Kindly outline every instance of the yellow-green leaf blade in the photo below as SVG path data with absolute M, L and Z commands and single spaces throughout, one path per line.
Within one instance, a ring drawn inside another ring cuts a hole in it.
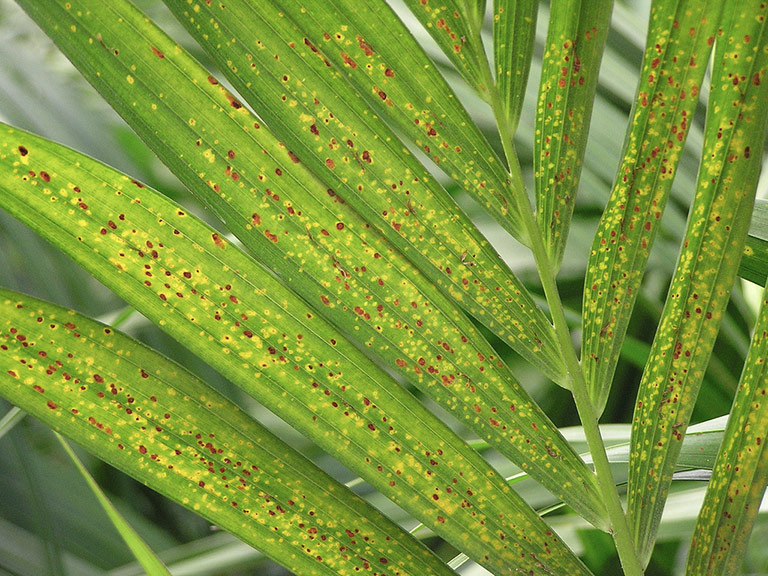
M 296 574 L 356 574 L 381 567 L 380 557 L 406 573 L 419 574 L 421 569 L 447 576 L 453 573 L 419 543 L 250 418 L 230 402 L 181 367 L 115 330 L 75 313 L 20 294 L 0 290 L 0 394 L 109 463 L 251 544 Z M 376 560 L 366 569 L 366 558 Z
M 539 0 L 494 0 L 493 28 L 494 56 L 497 89 L 501 98 L 505 118 L 510 135 L 515 133 L 520 118 L 534 49 Z
M 718 27 L 722 5 L 720 1 L 679 0 L 657 0 L 652 3 L 648 40 L 629 132 L 616 181 L 593 242 L 584 288 L 582 366 L 591 397 L 599 415 L 605 406 L 622 343 L 651 249 L 698 99 L 698 93 Z
M 64 438 L 57 434 L 57 437 L 66 453 L 82 476 L 107 515 L 139 563 L 149 576 L 170 576 L 170 572 L 164 564 L 125 519 L 104 493 L 73 450 Z
M 605 528 L 605 512 L 592 474 L 542 411 L 512 377 L 476 329 L 421 278 L 395 250 L 381 241 L 365 222 L 325 188 L 246 111 L 232 106 L 232 96 L 157 30 L 145 26 L 135 12 L 125 11 L 110 29 L 110 18 L 100 21 L 100 41 L 111 48 L 105 51 L 98 42 L 88 61 L 96 62 L 100 53 L 112 60 L 114 51 L 131 55 L 130 64 L 109 66 L 109 59 L 99 67 L 97 79 L 115 84 L 131 73 L 131 93 L 116 104 L 178 176 L 215 209 L 244 243 L 313 306 L 343 330 L 358 335 L 359 340 L 450 411 L 509 458 L 527 467 L 532 475 L 596 526 Z M 190 80 L 198 85 L 168 104 L 166 96 Z M 73 50 L 88 50 L 86 19 L 74 21 L 87 35 Z M 131 103 L 140 96 L 147 100 L 146 111 Z M 126 26 L 131 26 L 134 42 L 124 43 Z M 142 48 L 137 48 L 136 36 L 146 36 Z M 178 114 L 194 121 L 178 123 Z M 67 17 L 66 12 L 55 16 L 56 23 Z M 520 326 L 522 334 L 530 330 L 530 326 Z M 88 14 L 96 18 L 96 8 Z
M 488 91 L 490 87 L 490 72 L 480 34 L 484 12 L 485 0 L 440 0 L 436 1 L 404 0 L 404 2 L 429 33 L 469 85 L 482 97 L 488 99 Z
M 325 95 L 330 87 L 353 109 L 361 105 L 350 92 L 356 92 L 364 102 L 363 114 L 351 122 L 346 111 L 346 122 L 351 125 L 366 120 L 365 106 L 395 129 L 398 134 L 404 134 L 436 164 L 484 207 L 510 234 L 525 241 L 525 235 L 512 194 L 525 192 L 510 190 L 506 168 L 454 94 L 432 61 L 393 11 L 382 0 L 371 2 L 362 7 L 356 0 L 331 0 L 324 2 L 273 0 L 274 7 L 290 20 L 303 37 L 303 45 L 295 46 L 292 52 L 303 49 L 303 60 L 323 62 L 319 70 L 298 59 L 289 61 L 281 53 L 281 63 L 263 62 L 256 56 L 264 69 L 290 66 L 305 86 L 316 87 L 327 81 L 328 87 L 317 92 L 316 97 L 328 107 L 329 101 Z M 226 11 L 211 10 L 211 15 L 223 24 L 238 19 L 255 35 L 269 35 L 270 11 L 265 3 L 257 10 L 244 10 L 236 3 L 227 5 Z M 258 111 L 271 107 L 256 94 L 247 95 Z M 385 141 L 395 135 L 377 129 L 380 139 Z M 169 2 L 181 19 L 181 2 Z M 201 32 L 216 36 L 209 26 L 201 26 Z M 328 74 L 326 63 L 331 65 L 340 76 Z M 374 157 L 381 154 L 374 147 L 367 150 Z M 333 106 L 332 111 L 341 114 L 344 108 Z M 316 123 L 320 132 L 325 133 L 320 123 Z M 351 141 L 360 143 L 360 134 Z M 299 38 L 285 39 L 295 44 Z M 378 121 L 371 119 L 370 123 L 375 127 Z M 312 139 L 314 145 L 323 140 Z M 249 94 L 239 86 L 242 94 Z
M 360 98 L 353 96 L 341 73 L 307 36 L 306 22 L 288 18 L 295 9 L 272 2 L 261 4 L 258 10 L 243 1 L 228 3 L 225 7 L 200 5 L 200 15 L 182 2 L 168 1 L 169 7 L 228 75 L 229 80 L 301 162 L 409 258 L 435 284 L 558 383 L 564 382 L 564 370 L 550 324 L 524 288 L 469 220 L 419 162 L 399 142 L 396 135 L 374 116 Z M 373 50 L 367 46 L 362 53 Z
M 543 63 L 536 118 L 534 161 L 538 224 L 550 257 L 550 261 L 557 269 L 561 264 L 575 203 L 586 145 L 601 60 L 610 23 L 613 0 L 555 0 L 551 5 L 549 26 Z
M 449 542 L 464 549 L 477 562 L 503 575 L 513 562 L 539 570 L 541 553 L 547 549 L 546 569 L 589 573 L 530 507 L 508 487 L 501 477 L 473 450 L 297 296 L 217 233 L 159 194 L 79 154 L 36 137 L 6 128 L 0 143 L 0 205 L 55 244 L 125 300 L 223 374 Z
M 696 193 L 677 267 L 641 383 L 633 419 L 632 444 L 628 490 L 628 513 L 636 544 L 644 561 L 649 558 L 681 445 L 723 316 L 743 251 L 760 170 L 768 110 L 768 36 L 764 29 L 765 3 L 754 1 L 726 3 L 721 31 L 718 35 L 705 133 L 705 140 Z
M 687 560 L 686 575 L 693 576 L 712 574 L 736 574 L 740 571 L 745 547 L 755 521 L 768 480 L 768 452 L 765 447 L 768 436 L 768 293 L 764 292 L 762 304 L 750 349 L 744 368 L 721 446 L 697 522 Z

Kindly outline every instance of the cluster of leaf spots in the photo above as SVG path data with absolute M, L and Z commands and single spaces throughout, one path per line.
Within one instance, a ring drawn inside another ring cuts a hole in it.
M 20 135 L 28 154 L 21 159 L 15 142 L 0 152 L 0 172 L 7 187 L 2 206 L 65 250 L 103 282 L 117 290 L 132 305 L 334 456 L 449 541 L 463 547 L 476 561 L 504 574 L 513 561 L 532 569 L 584 571 L 576 559 L 537 516 L 477 454 L 294 295 L 215 232 L 160 195 L 92 161 L 28 135 Z M 50 181 L 41 181 L 35 162 L 49 167 Z M 545 564 L 537 555 L 548 552 Z
M 628 507 L 635 539 L 644 558 L 649 557 L 683 437 L 687 428 L 736 275 L 749 225 L 760 168 L 768 110 L 768 92 L 762 81 L 768 66 L 768 42 L 763 29 L 765 25 L 747 6 L 726 15 L 715 53 L 704 145 L 696 192 L 683 245 L 662 317 L 642 379 L 633 421 Z M 742 86 L 739 79 L 754 78 L 759 81 Z M 751 43 L 751 38 L 762 38 L 760 42 Z M 719 263 L 715 273 L 712 262 Z
M 472 2 L 464 2 L 460 0 L 405 0 L 405 3 L 425 28 L 468 83 L 482 97 L 487 98 L 491 82 L 489 68 L 480 34 L 484 15 L 484 3 Z
M 200 106 L 191 106 L 188 134 L 179 141 L 185 159 L 201 158 L 193 182 L 204 180 L 208 200 L 247 245 L 325 315 L 345 327 L 351 326 L 367 346 L 384 339 L 376 352 L 468 424 L 599 527 L 604 525 L 603 507 L 592 475 L 545 415 L 515 381 L 471 323 L 423 280 L 396 251 L 386 245 L 332 190 L 318 186 L 297 156 L 281 146 L 241 107 L 231 106 L 231 97 L 214 78 L 196 71 L 200 84 L 228 115 L 232 109 L 242 124 L 222 142 L 221 111 L 215 111 L 206 119 Z M 193 64 L 178 58 L 172 45 L 160 36 L 147 38 L 147 49 L 141 52 L 154 64 L 157 49 L 167 55 L 160 64 L 174 64 L 194 78 Z M 171 73 L 158 76 L 154 87 L 162 93 L 164 83 L 179 85 Z M 164 118 L 158 114 L 167 108 L 159 106 L 153 110 L 154 126 L 162 134 Z M 146 76 L 141 63 L 132 66 L 137 78 Z M 172 119 L 186 110 L 174 105 Z M 247 154 L 256 145 L 261 147 L 261 154 Z M 170 123 L 167 132 L 180 128 Z M 573 484 L 581 488 L 570 492 Z M 165 300 L 174 295 L 161 294 Z
M 739 573 L 744 547 L 758 513 L 768 479 L 768 452 L 765 447 L 768 436 L 768 373 L 768 296 L 764 293 L 760 315 L 756 324 L 750 350 L 729 417 L 728 424 L 695 530 L 687 563 L 687 574 L 711 573 L 716 574 Z
M 542 412 L 533 404 L 469 321 L 433 288 L 392 248 L 349 208 L 335 192 L 320 185 L 305 168 L 302 159 L 282 146 L 212 77 L 203 72 L 158 32 L 146 31 L 145 48 L 130 66 L 136 78 L 153 77 L 152 87 L 158 98 L 188 78 L 197 79 L 201 96 L 217 103 L 219 107 L 178 103 L 151 107 L 152 127 L 160 134 L 177 133 L 174 148 L 159 152 L 169 163 L 190 162 L 179 175 L 220 213 L 229 226 L 251 249 L 325 316 L 354 333 L 368 346 L 382 342 L 374 351 L 444 405 L 557 494 L 597 525 L 602 525 L 602 507 L 592 475 Z M 450 266 L 444 271 L 449 275 L 463 276 L 462 285 L 472 285 L 465 271 L 475 267 L 466 255 L 456 274 Z M 160 294 L 164 301 L 186 298 L 183 291 Z M 516 332 L 530 339 L 531 326 L 520 323 Z M 148 276 L 142 280 L 148 289 L 158 284 Z M 191 118 L 183 127 L 177 124 L 178 115 Z M 103 69 L 99 78 L 109 81 L 110 68 Z M 117 35 L 109 37 L 109 45 L 121 41 Z M 136 82 L 130 89 L 135 91 L 146 84 Z M 114 81 L 123 77 L 118 67 Z M 158 59 L 155 51 L 161 51 L 166 57 Z M 568 491 L 573 483 L 581 490 Z M 99 37 L 108 38 L 104 28 Z
M 561 380 L 564 372 L 549 322 L 521 285 L 471 223 L 421 165 L 398 143 L 396 136 L 379 121 L 367 118 L 371 112 L 348 97 L 349 88 L 339 71 L 327 65 L 328 61 L 309 38 L 282 12 L 269 12 L 269 5 L 261 6 L 257 15 L 252 9 L 227 7 L 223 9 L 201 7 L 202 17 L 193 10 L 179 8 L 179 15 L 194 35 L 203 36 L 203 45 L 231 73 L 231 81 L 309 169 L 401 250 L 428 278 L 555 380 Z M 359 59 L 372 49 L 367 42 L 352 39 L 349 52 Z M 270 28 L 261 35 L 255 35 L 269 22 Z M 237 38 L 253 38 L 250 44 Z
M 575 204 L 597 83 L 599 67 L 610 23 L 612 0 L 563 0 L 551 4 L 546 50 L 543 58 L 542 73 L 536 118 L 534 163 L 536 184 L 537 215 L 540 231 L 549 252 L 551 263 L 560 266 Z M 564 13 L 574 15 L 570 18 L 561 18 Z
M 407 136 L 434 162 L 488 210 L 507 231 L 525 242 L 525 237 L 504 166 L 430 60 L 396 15 L 382 2 L 374 9 L 362 10 L 354 0 L 335 0 L 318 5 L 284 1 L 275 3 L 277 9 L 289 17 L 303 36 L 303 43 L 309 51 L 294 39 L 290 42 L 304 51 L 302 58 L 320 60 L 326 68 L 333 67 L 349 84 L 335 76 L 337 90 L 342 96 L 354 89 L 375 114 Z M 327 69 L 315 73 L 318 79 L 327 75 Z M 255 18 L 270 21 L 261 11 Z M 326 97 L 318 98 L 328 105 Z
M 178 366 L 119 333 L 76 314 L 15 294 L 0 292 L 4 323 L 0 327 L 0 391 L 5 397 L 77 441 L 103 459 L 253 545 L 298 574 L 370 574 L 378 576 L 414 574 L 417 568 L 440 574 L 452 573 L 434 556 L 390 522 L 244 414 L 237 407 Z
M 657 40 L 646 49 L 629 135 L 616 182 L 593 242 L 585 279 L 582 364 L 590 394 L 599 414 L 604 408 L 621 346 L 648 257 L 666 202 L 692 117 L 698 101 L 698 94 L 717 30 L 722 3 L 682 0 L 672 3 L 656 2 L 652 5 L 649 37 Z

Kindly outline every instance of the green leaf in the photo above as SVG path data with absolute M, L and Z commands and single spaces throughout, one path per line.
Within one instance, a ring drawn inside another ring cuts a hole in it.
M 150 26 L 133 11 L 125 8 L 116 21 L 93 8 L 86 16 L 71 21 L 80 30 L 98 26 L 101 42 L 89 43 L 94 33 L 53 35 L 83 66 L 86 74 L 102 89 L 177 175 L 212 207 L 246 246 L 323 315 L 374 352 L 490 442 L 503 454 L 526 467 L 543 485 L 599 527 L 606 526 L 594 476 L 504 366 L 473 325 L 436 290 L 340 198 L 316 181 L 307 169 L 242 108 L 232 108 L 232 96 L 157 29 Z M 517 330 L 529 343 L 551 353 L 557 348 L 537 343 L 538 334 L 529 324 L 521 324 Z M 127 94 L 117 95 L 108 86 L 124 84 L 127 74 L 134 79 Z M 64 10 L 46 22 L 52 24 L 73 17 Z M 124 25 L 143 32 L 139 39 L 123 32 Z M 462 265 L 452 273 L 457 277 L 476 267 Z M 143 108 L 131 104 L 142 96 L 152 103 Z M 527 298 L 521 293 L 515 306 L 503 303 L 509 311 Z M 115 52 L 131 55 L 127 62 L 113 56 Z M 575 479 L 582 490 L 568 491 Z M 184 97 L 168 98 L 185 87 Z M 486 288 L 484 294 L 500 293 Z M 494 272 L 480 269 L 483 276 Z M 108 9 L 118 10 L 116 1 Z
M 768 479 L 768 452 L 765 448 L 768 435 L 768 310 L 768 292 L 764 292 L 762 305 L 748 357 L 744 367 L 722 444 L 695 529 L 687 562 L 686 575 L 693 576 L 708 574 L 736 574 L 740 571 L 746 545 L 758 513 Z
M 531 64 L 533 58 L 539 0 L 494 0 L 493 32 L 494 56 L 497 89 L 500 96 L 509 134 L 514 134 L 517 128 L 522 110 Z
M 57 434 L 58 440 L 90 488 L 114 526 L 146 572 L 147 576 L 170 576 L 170 572 L 163 563 L 123 517 L 104 493 L 64 438 Z
M 678 1 L 656 0 L 652 5 L 648 37 L 650 41 L 645 53 L 631 124 L 616 182 L 596 233 L 589 259 L 584 287 L 582 364 L 592 400 L 599 415 L 605 406 L 622 343 L 655 236 L 698 100 L 698 94 L 717 30 L 722 3 L 717 1 L 682 0 Z
M 512 563 L 537 569 L 545 550 L 548 569 L 586 575 L 586 570 L 537 515 L 477 453 L 279 281 L 209 227 L 151 189 L 77 153 L 28 134 L 5 128 L 0 143 L 0 205 L 60 248 L 138 310 L 224 375 L 430 528 L 479 563 L 503 575 Z M 557 464 L 560 453 L 547 451 L 549 438 L 542 435 L 535 450 L 537 457 Z M 528 413 L 534 433 L 547 424 Z
M 492 82 L 481 36 L 482 23 L 485 10 L 485 0 L 404 0 L 404 2 L 425 28 L 466 81 L 479 95 L 487 100 Z
M 538 224 L 554 268 L 559 269 L 563 256 L 578 189 L 596 89 L 600 64 L 610 23 L 613 0 L 554 0 L 551 6 L 548 32 L 543 60 L 536 119 L 534 161 Z
M 395 134 L 381 126 L 382 118 L 400 135 L 405 135 L 436 164 L 476 200 L 511 234 L 525 241 L 525 235 L 509 184 L 506 167 L 456 97 L 436 67 L 393 11 L 381 0 L 362 4 L 355 0 L 335 0 L 321 3 L 304 1 L 274 0 L 260 4 L 260 10 L 244 9 L 242 1 L 227 5 L 225 10 L 211 8 L 206 11 L 220 27 L 218 32 L 210 22 L 202 24 L 198 33 L 186 3 L 170 1 L 171 7 L 203 45 L 210 43 L 208 50 L 225 72 L 230 69 L 226 54 L 235 62 L 242 61 L 242 50 L 223 42 L 213 47 L 215 39 L 225 39 L 224 29 L 236 34 L 239 21 L 263 42 L 272 37 L 276 10 L 295 28 L 282 44 L 272 41 L 269 45 L 279 56 L 277 63 L 271 56 L 252 49 L 249 53 L 258 64 L 259 75 L 248 84 L 241 73 L 229 74 L 229 79 L 273 128 L 293 147 L 307 149 L 299 155 L 308 163 L 314 162 L 313 170 L 330 178 L 330 185 L 348 189 L 343 196 L 358 195 L 359 191 L 343 181 L 346 176 L 352 182 L 361 178 L 361 167 L 369 174 L 391 161 L 391 155 L 400 153 L 382 146 L 380 142 L 398 142 Z M 301 104 L 301 87 L 312 86 L 317 97 L 348 130 L 342 133 L 313 107 L 300 106 L 293 112 L 296 122 L 286 121 L 284 105 L 276 105 L 255 86 L 268 82 Z M 334 136 L 340 142 L 352 141 L 357 146 L 352 150 L 343 146 L 336 157 L 334 171 L 348 175 L 337 179 L 325 165 L 326 155 L 315 159 L 317 146 L 329 144 Z M 399 191 L 402 202 L 412 212 L 418 190 Z M 305 127 L 300 111 L 316 118 L 317 135 Z M 364 150 L 369 151 L 368 161 L 351 163 L 351 170 L 343 167 Z M 293 78 L 301 78 L 301 86 L 280 80 L 288 67 Z M 380 178 L 379 182 L 392 193 L 391 182 Z M 436 186 L 433 192 L 440 197 L 444 192 Z M 443 199 L 441 203 L 455 211 L 450 202 Z M 379 225 L 391 229 L 391 220 Z M 414 172 L 424 170 L 414 164 Z M 380 118 L 371 118 L 371 110 Z
M 3 312 L 0 327 L 0 386 L 2 395 L 109 463 L 244 540 L 297 574 L 353 574 L 391 562 L 405 573 L 419 568 L 448 576 L 452 572 L 418 542 L 258 424 L 230 402 L 181 367 L 122 334 L 78 314 L 32 298 L 0 290 L 0 306 Z
M 750 227 L 743 256 L 739 268 L 739 276 L 754 283 L 765 286 L 768 275 L 768 200 L 756 199 Z
M 687 231 L 660 323 L 643 376 L 634 413 L 628 494 L 628 514 L 639 553 L 644 562 L 649 559 L 678 454 L 728 301 L 744 246 L 760 171 L 768 108 L 768 39 L 762 19 L 754 16 L 767 12 L 765 4 L 757 0 L 751 2 L 733 2 L 725 9 L 722 30 L 717 41 L 705 132 L 705 141 L 696 194 L 690 212 Z
M 400 122 L 425 131 L 430 141 L 424 150 L 435 160 L 441 160 L 431 150 L 452 148 L 447 135 L 471 132 L 460 124 L 471 124 L 464 113 L 455 117 L 460 129 L 453 129 L 437 102 L 451 103 L 453 95 L 435 80 L 426 84 L 416 99 L 413 94 L 414 73 L 428 65 L 414 45 L 395 50 L 390 36 L 369 24 L 385 17 L 389 11 L 363 11 L 354 22 L 344 15 L 345 27 L 341 32 L 333 14 L 324 10 L 325 3 L 312 3 L 309 9 L 300 2 L 264 2 L 257 9 L 242 0 L 228 3 L 224 7 L 200 5 L 199 14 L 182 1 L 168 1 L 170 8 L 213 58 L 247 102 L 305 166 L 381 233 L 422 271 L 425 276 L 555 381 L 563 384 L 565 372 L 549 322 L 522 285 L 439 184 L 399 141 L 397 136 L 377 116 L 390 118 L 403 107 L 409 120 Z M 509 188 L 501 161 L 486 151 L 477 159 L 475 176 L 466 190 L 483 192 L 480 202 L 502 222 L 512 218 L 506 229 L 519 237 L 524 228 L 513 210 L 515 200 L 505 195 Z M 368 68 L 386 76 L 387 67 L 394 72 L 384 93 L 376 82 L 377 115 L 365 104 L 373 92 L 369 78 L 365 84 Z M 479 137 L 471 137 L 457 154 L 484 144 Z M 355 55 L 357 68 L 346 65 L 347 49 Z M 364 48 L 348 39 L 347 35 L 365 37 Z M 357 3 L 343 13 L 349 15 L 361 11 Z M 354 79 L 359 93 L 345 81 L 345 77 Z M 321 34 L 317 29 L 318 20 L 329 30 Z M 382 104 L 382 93 L 390 103 Z

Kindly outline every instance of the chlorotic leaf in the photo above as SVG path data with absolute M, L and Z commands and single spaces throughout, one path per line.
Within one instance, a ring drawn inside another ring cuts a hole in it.
M 490 72 L 480 33 L 484 14 L 485 0 L 441 0 L 435 1 L 413 0 L 404 0 L 404 2 L 422 24 L 469 85 L 482 97 L 488 99 L 491 82 Z
M 0 206 L 52 242 L 156 324 L 384 494 L 480 564 L 503 575 L 513 565 L 539 572 L 545 555 L 547 570 L 584 574 L 589 573 L 537 515 L 480 456 L 300 298 L 221 235 L 155 191 L 84 156 L 31 135 L 5 128 L 0 143 Z M 554 461 L 560 456 L 555 451 L 547 456 Z M 505 409 L 518 411 L 514 404 Z
M 695 529 L 687 562 L 686 575 L 691 576 L 710 574 L 736 574 L 740 572 L 744 551 L 757 515 L 768 480 L 768 453 L 766 446 L 768 431 L 768 293 L 764 292 L 761 310 L 756 326 L 751 346 L 740 381 L 721 447 Z
M 493 32 L 496 80 L 496 85 L 501 99 L 509 134 L 514 134 L 520 118 L 534 50 L 539 0 L 494 0 Z
M 600 64 L 609 28 L 613 0 L 556 0 L 551 3 L 549 25 L 543 62 L 536 117 L 534 161 L 538 224 L 553 266 L 560 268 L 576 199 L 596 90 Z
M 648 562 L 678 455 L 729 297 L 743 251 L 760 171 L 768 109 L 768 34 L 764 28 L 768 6 L 760 0 L 748 2 L 726 2 L 722 27 L 717 40 L 705 132 L 704 148 L 696 192 L 676 270 L 640 386 L 633 421 L 628 498 L 629 521 L 641 559 Z
M 336 193 L 319 184 L 303 161 L 280 145 L 259 120 L 254 119 L 229 93 L 157 29 L 150 26 L 135 11 L 124 7 L 118 20 L 99 15 L 119 9 L 116 1 L 107 8 L 98 2 L 84 17 L 71 20 L 79 31 L 99 25 L 99 38 L 110 50 L 88 42 L 90 34 L 55 37 L 74 57 L 101 64 L 86 71 L 171 168 L 194 191 L 214 209 L 246 246 L 330 321 L 348 333 L 456 415 L 508 457 L 526 467 L 535 478 L 598 527 L 605 528 L 603 508 L 592 473 L 510 374 L 473 325 L 379 236 Z M 521 324 L 517 330 L 529 344 L 551 352 L 556 348 L 539 344 L 536 330 Z M 134 79 L 126 96 L 118 97 L 106 87 L 123 83 L 127 74 Z M 462 266 L 442 276 L 462 276 L 461 285 L 473 285 L 464 275 L 475 266 Z M 127 26 L 143 31 L 140 40 L 121 31 Z M 64 10 L 49 22 L 60 22 L 73 16 Z M 183 98 L 172 100 L 166 95 L 180 92 L 186 87 Z M 127 62 L 113 56 L 115 52 L 132 55 Z M 575 478 L 582 490 L 568 491 Z M 143 98 L 150 105 L 132 106 Z M 491 297 L 498 291 L 482 290 Z M 191 120 L 179 123 L 179 115 Z
M 592 400 L 599 415 L 603 411 L 626 330 L 643 275 L 698 100 L 698 94 L 717 31 L 723 4 L 720 0 L 657 0 L 652 3 L 648 40 L 630 127 L 616 181 L 593 242 L 586 274 L 583 304 L 583 327 L 582 366 Z
M 258 10 L 243 0 L 227 3 L 225 7 L 200 5 L 199 14 L 183 1 L 168 0 L 169 7 L 219 65 L 243 97 L 302 164 L 380 232 L 442 290 L 559 384 L 565 382 L 563 366 L 549 321 L 535 305 L 527 291 L 434 178 L 413 156 L 345 80 L 345 76 L 359 78 L 362 71 L 351 74 L 337 46 L 324 38 L 341 36 L 318 2 L 306 9 L 298 2 L 263 2 Z M 432 149 L 450 148 L 449 125 L 442 127 L 441 112 L 432 102 L 439 94 L 421 95 L 428 101 L 421 103 L 405 92 L 377 90 L 375 96 L 390 109 L 428 107 L 410 122 L 426 129 L 431 142 L 423 150 L 435 160 Z M 476 164 L 489 167 L 488 177 L 476 172 L 478 180 L 466 190 L 491 188 L 481 202 L 502 221 L 512 216 L 516 202 L 504 195 L 509 186 L 499 161 L 482 156 Z M 352 43 L 358 68 L 382 69 L 377 54 L 385 51 L 395 76 L 390 79 L 393 88 L 409 78 L 409 70 L 394 63 L 399 56 L 382 46 L 390 39 L 368 35 L 362 48 Z M 312 29 L 319 18 L 331 31 L 320 34 Z M 506 229 L 519 236 L 524 226 L 510 224 Z M 355 22 L 347 21 L 345 31 L 362 30 Z M 400 93 L 403 99 L 393 100 Z
M 417 541 L 250 418 L 229 401 L 181 367 L 121 333 L 78 314 L 15 292 L 0 291 L 0 394 L 114 466 L 249 543 L 296 574 L 368 574 L 391 562 L 390 570 L 416 574 L 426 571 L 447 576 L 453 573 Z

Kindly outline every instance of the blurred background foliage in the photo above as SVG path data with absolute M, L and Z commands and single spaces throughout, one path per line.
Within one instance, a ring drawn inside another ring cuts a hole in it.
M 51 432 L 28 417 L 7 433 L 0 423 L 0 576 L 58 574 L 126 576 L 143 573 Z M 215 222 L 72 67 L 47 38 L 11 0 L 0 0 L 0 120 L 76 148 L 124 171 L 168 195 L 211 223 Z M 602 67 L 576 212 L 559 281 L 564 304 L 569 308 L 576 341 L 588 249 L 617 168 L 644 46 L 649 0 L 617 0 Z M 178 575 L 282 574 L 283 570 L 243 544 L 106 465 L 83 454 L 92 473 L 125 517 Z M 640 375 L 669 284 L 695 183 L 703 132 L 705 89 L 664 218 L 662 232 L 656 242 L 616 376 L 616 382 L 601 423 L 629 423 Z M 0 285 L 67 306 L 109 323 L 126 312 L 125 304 L 63 255 L 0 210 Z M 139 315 L 132 312 L 120 328 L 171 357 L 238 402 L 278 434 L 406 527 L 415 527 L 415 522 L 261 407 Z M 755 286 L 739 280 L 696 407 L 694 423 L 727 414 L 748 346 L 755 315 Z M 647 574 L 668 575 L 681 573 L 691 532 L 705 483 L 677 482 L 667 506 L 659 542 Z M 532 257 L 436 167 L 415 150 L 534 293 L 541 294 Z M 609 536 L 595 531 L 565 510 L 555 510 L 554 526 L 597 574 L 608 575 L 620 572 Z M 560 427 L 575 426 L 579 422 L 568 392 L 548 382 L 497 339 L 485 333 L 527 388 Z M 397 0 L 390 1 L 428 51 L 489 140 L 500 148 L 491 110 L 470 91 L 417 22 Z M 542 2 L 538 22 L 536 50 L 516 145 L 527 181 L 532 184 L 533 119 L 549 6 Z M 206 65 L 211 63 L 158 0 L 140 0 L 135 3 Z M 768 549 L 751 545 L 744 567 L 747 573 L 768 575 Z M 536 508 L 553 505 L 550 496 L 528 481 L 515 485 Z M 423 536 L 447 562 L 456 552 L 424 530 Z M 753 542 L 768 541 L 768 523 L 763 515 L 755 528 Z M 508 476 L 518 471 L 488 450 L 487 456 Z M 628 427 L 615 428 L 615 443 L 628 438 Z M 470 563 L 462 566 L 462 573 L 482 574 L 484 570 Z M 765 169 L 757 197 L 767 197 Z M 0 419 L 11 407 L 0 398 Z M 486 18 L 486 38 L 490 46 L 490 18 Z

